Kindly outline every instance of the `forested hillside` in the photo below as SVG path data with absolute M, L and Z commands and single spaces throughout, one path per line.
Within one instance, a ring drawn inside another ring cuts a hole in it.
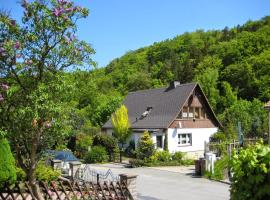
M 112 61 L 109 65 L 104 68 L 94 70 L 90 72 L 78 72 L 72 75 L 77 84 L 78 91 L 74 96 L 74 106 L 76 103 L 76 108 L 73 115 L 80 120 L 80 126 L 76 125 L 75 129 L 78 131 L 92 131 L 101 126 L 121 102 L 125 95 L 130 91 L 166 86 L 171 80 L 178 80 L 182 83 L 198 81 L 200 83 L 213 108 L 216 112 L 224 127 L 224 131 L 230 136 L 236 133 L 236 125 L 239 120 L 242 124 L 242 128 L 246 136 L 263 136 L 267 129 L 267 116 L 266 112 L 263 108 L 263 104 L 270 99 L 270 17 L 267 16 L 258 21 L 249 21 L 243 25 L 239 25 L 230 29 L 226 27 L 222 30 L 213 30 L 209 31 L 199 30 L 190 33 L 186 33 L 164 41 L 155 43 L 150 46 L 141 48 L 135 51 L 128 52 L 123 56 Z

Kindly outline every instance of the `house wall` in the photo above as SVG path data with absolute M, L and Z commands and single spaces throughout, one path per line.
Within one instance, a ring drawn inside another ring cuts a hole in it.
M 126 145 L 126 147 L 128 146 L 130 141 L 133 140 L 135 141 L 135 148 L 137 148 L 137 144 L 142 134 L 142 133 L 137 132 L 133 132 L 131 136 L 126 143 L 125 147 Z M 114 129 L 107 129 L 106 128 L 105 133 L 112 136 L 113 130 Z
M 138 144 L 138 143 L 140 139 L 143 134 L 143 132 L 133 132 L 131 136 L 128 140 L 126 144 L 127 147 L 129 145 L 129 141 L 133 140 L 134 142 L 135 140 L 135 148 L 137 148 Z M 156 136 L 159 135 L 157 136 L 162 136 L 163 146 L 164 146 L 165 133 L 150 133 L 151 139 L 152 139 L 154 144 L 155 144 L 155 148 L 156 146 Z M 105 133 L 112 136 L 113 130 L 114 129 L 107 129 L 106 128 Z
M 167 132 L 168 136 L 168 148 L 171 153 L 178 152 L 176 151 L 187 152 L 189 158 L 190 157 L 195 157 L 197 158 L 203 156 L 204 150 L 204 141 L 209 142 L 209 139 L 211 135 L 217 132 L 218 128 L 180 128 L 182 129 L 176 128 L 169 128 Z M 192 144 L 190 145 L 179 145 L 178 142 L 178 134 L 182 134 L 187 133 L 191 133 L 192 135 Z

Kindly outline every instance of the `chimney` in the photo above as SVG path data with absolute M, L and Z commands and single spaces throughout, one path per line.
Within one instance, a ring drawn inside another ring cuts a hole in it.
M 165 90 L 168 91 L 172 89 L 174 89 L 180 85 L 180 81 L 173 81 L 171 82 L 170 83 L 170 84 L 168 88 Z

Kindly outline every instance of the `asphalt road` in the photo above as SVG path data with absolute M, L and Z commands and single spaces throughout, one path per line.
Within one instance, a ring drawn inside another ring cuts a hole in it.
M 162 168 L 125 168 L 121 165 L 113 164 L 107 164 L 103 165 L 91 165 L 91 168 L 102 171 L 106 171 L 110 168 L 114 174 L 126 173 L 129 174 L 134 174 L 138 175 L 137 182 L 138 199 L 141 200 L 229 200 L 229 185 L 226 184 L 208 180 L 204 178 L 194 177 L 192 172 L 189 171 L 189 169 L 185 170 L 181 170 L 180 166 L 178 171 L 178 169 L 174 167 L 173 169 L 164 167 Z

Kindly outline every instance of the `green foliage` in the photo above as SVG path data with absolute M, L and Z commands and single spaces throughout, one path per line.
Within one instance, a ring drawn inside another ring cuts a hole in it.
M 26 179 L 26 174 L 21 168 L 17 167 L 16 170 L 17 181 L 25 181 Z
M 232 157 L 231 166 L 233 173 L 232 183 L 231 188 L 231 200 L 262 200 L 270 198 L 270 192 L 269 188 L 270 182 L 270 147 L 259 143 L 254 146 L 251 146 L 245 149 L 241 149 L 238 155 L 235 151 Z
M 260 137 L 264 137 L 264 133 L 267 132 L 267 113 L 265 109 L 264 111 L 264 104 L 259 101 L 260 100 L 255 99 L 251 102 L 246 100 L 240 100 L 236 102 L 230 107 L 226 109 L 224 113 L 220 116 L 221 121 L 225 124 L 225 131 L 229 131 L 233 128 L 233 133 L 229 133 L 227 134 L 229 138 L 234 138 L 236 137 L 237 133 L 237 129 L 236 127 L 239 121 L 240 123 L 241 121 L 241 125 L 243 133 L 244 133 L 244 137 L 253 137 L 255 136 Z M 234 136 L 230 134 L 234 134 L 235 136 Z
M 118 140 L 122 145 L 126 143 L 126 140 L 130 137 L 131 133 L 130 129 L 129 131 L 130 125 L 130 123 L 128 117 L 128 112 L 127 108 L 123 105 L 118 109 L 117 109 L 115 113 L 112 116 L 112 120 L 113 128 L 115 135 Z
M 119 151 L 117 140 L 113 137 L 107 134 L 103 133 L 100 134 L 98 134 L 93 137 L 93 145 L 96 146 L 101 146 L 105 148 L 109 156 L 109 160 L 112 161 L 115 156 L 116 158 L 118 153 L 114 151 Z
M 222 159 L 217 160 L 214 165 L 214 171 L 213 173 L 211 172 L 206 171 L 204 175 L 205 177 L 215 180 L 224 180 L 225 176 L 225 172 L 226 174 L 229 167 L 229 160 L 228 156 L 224 156 L 222 157 L 220 158 Z
M 85 162 L 88 163 L 100 163 L 107 162 L 108 160 L 108 156 L 105 148 L 101 146 L 93 146 L 91 150 L 87 152 L 87 153 L 85 157 Z
M 83 158 L 84 157 L 86 152 L 90 150 L 91 147 L 93 142 L 93 138 L 89 135 L 81 133 L 80 133 L 76 135 L 76 145 L 75 147 L 76 151 L 76 155 L 81 158 Z
M 154 154 L 155 150 L 154 144 L 150 136 L 149 132 L 145 131 L 140 139 L 138 143 L 138 147 L 136 151 L 137 158 L 142 160 L 150 158 L 153 154 Z
M 181 162 L 183 159 L 185 155 L 184 153 L 179 151 L 180 152 L 175 152 L 172 156 L 172 158 L 173 160 Z
M 44 163 L 39 163 L 37 167 L 35 172 L 37 180 L 47 182 L 47 183 L 53 181 L 57 180 L 60 177 L 61 173 L 60 171 L 55 170 L 51 167 L 49 166 L 45 166 Z
M 0 177 L 0 187 L 3 183 L 8 182 L 6 183 L 11 183 L 15 182 L 16 178 L 16 172 L 15 161 L 10 149 L 9 143 L 8 143 L 7 139 L 0 137 Z
M 165 151 L 156 151 L 150 158 L 151 161 L 153 162 L 157 161 L 166 162 L 170 161 L 172 158 L 171 154 L 167 151 L 163 150 Z
M 203 90 L 208 99 L 211 106 L 215 109 L 216 107 L 219 95 L 219 92 L 217 88 L 217 82 L 219 74 L 218 73 L 218 69 L 212 68 L 207 68 L 207 69 L 196 76 L 196 81 L 198 81 L 202 87 Z
M 217 132 L 212 135 L 211 134 L 210 141 L 213 142 L 225 142 L 227 140 L 226 135 L 224 132 L 220 131 Z

